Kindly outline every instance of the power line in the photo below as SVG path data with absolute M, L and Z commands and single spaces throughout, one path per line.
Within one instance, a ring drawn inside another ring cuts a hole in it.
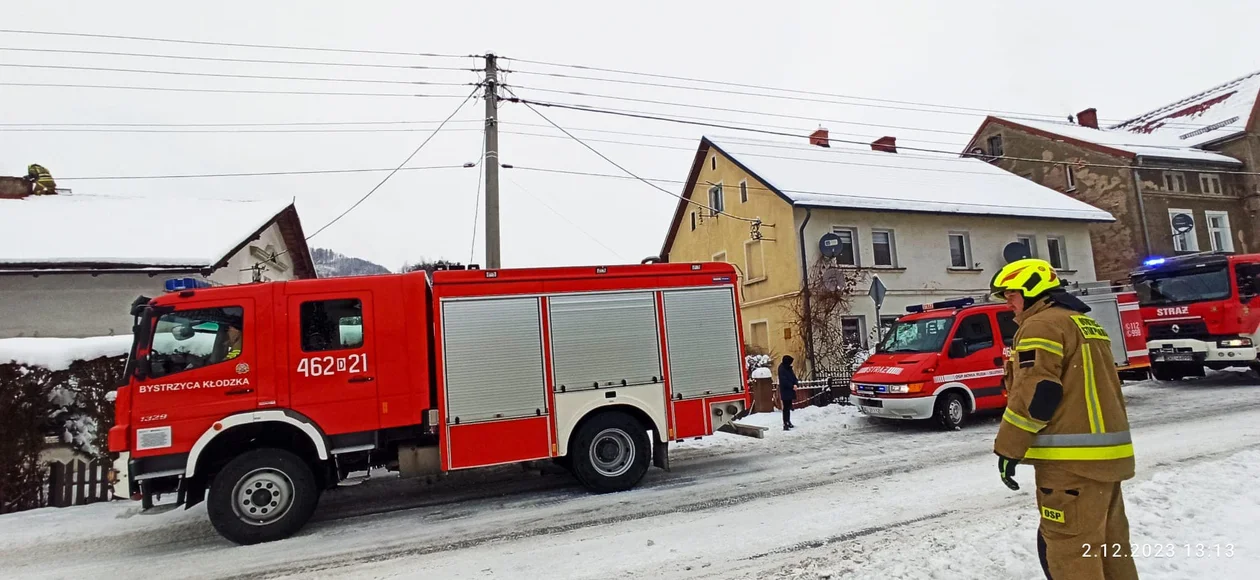
M 355 169 L 307 170 L 259 172 L 200 174 L 142 175 L 64 177 L 59 175 L 56 179 L 60 181 L 84 181 L 186 179 L 277 176 L 340 174 L 365 173 L 394 171 L 392 168 L 359 168 Z M 466 165 L 440 165 L 438 166 L 428 166 L 403 168 L 402 171 L 415 171 L 466 168 Z
M 476 58 L 480 55 L 460 55 L 433 53 L 372 50 L 282 45 L 272 45 L 179 39 L 82 33 L 24 30 L 0 29 L 0 33 L 34 35 L 122 40 L 210 46 L 291 50 L 362 54 L 408 56 L 413 57 L 446 58 Z
M 717 111 L 721 112 L 756 115 L 809 121 L 863 126 L 959 135 L 971 135 L 973 133 L 935 129 L 921 128 L 828 119 L 813 117 L 722 107 L 648 99 L 553 89 L 516 85 L 517 88 L 543 92 L 585 97 L 678 107 Z
M 394 175 L 399 171 L 433 139 L 442 129 L 474 96 L 480 88 L 479 86 L 474 88 L 445 120 L 400 164 L 375 186 L 356 202 L 332 220 L 307 237 L 306 241 L 311 239 L 338 221 L 351 212 L 370 197 Z
M 480 69 L 465 67 L 371 63 L 353 63 L 318 61 L 286 60 L 246 58 L 214 57 L 109 51 L 34 48 L 16 47 L 0 47 L 0 51 L 108 56 L 121 56 L 126 57 L 236 63 L 269 64 L 369 68 L 390 69 L 478 72 Z
M 336 92 L 281 90 L 232 89 L 153 87 L 114 85 L 100 85 L 45 83 L 0 82 L 0 86 L 10 86 L 56 88 L 131 90 L 165 92 L 192 92 L 215 93 L 250 94 L 304 95 L 335 96 L 407 97 L 412 98 L 459 98 L 458 95 L 424 94 Z
M 743 126 L 701 122 L 637 113 L 629 113 L 580 105 L 527 100 L 514 96 L 506 100 L 510 102 L 579 111 L 674 123 L 703 126 L 765 134 L 804 140 L 809 137 L 805 135 L 759 129 Z M 987 159 L 995 160 L 999 159 L 1057 165 L 1070 165 L 1078 167 L 1095 167 L 1102 168 L 1135 169 L 1133 165 L 1108 164 L 1084 162 L 1081 163 L 1004 155 L 985 155 Z M 951 156 L 961 156 L 958 152 L 935 149 L 897 146 L 899 150 L 903 150 L 939 154 Z M 1159 171 L 1182 171 L 1181 167 L 1141 166 L 1136 169 Z M 1260 172 L 1228 170 L 1212 170 L 1215 174 L 1260 175 Z M 829 138 L 829 142 L 856 145 L 866 147 L 869 143 L 850 140 Z
M 179 76 L 189 76 L 223 78 L 277 80 L 316 81 L 321 82 L 342 82 L 384 84 L 419 85 L 440 86 L 469 86 L 477 84 L 465 82 L 415 81 L 380 79 L 354 79 L 348 78 L 260 75 L 229 73 L 217 73 L 182 71 L 167 71 L 147 69 L 136 69 L 64 65 L 51 65 L 8 63 L 0 63 L 0 67 L 109 72 Z
M 541 205 L 549 210 L 564 221 L 572 226 L 587 237 L 619 258 L 624 261 L 625 257 L 615 250 L 602 242 L 602 241 L 574 222 L 516 181 L 509 176 L 506 176 L 508 180 L 524 193 L 528 195 Z
M 582 140 L 549 119 L 529 103 L 516 98 L 515 93 L 508 87 L 507 91 L 513 95 L 512 102 L 521 102 L 527 107 L 544 120 L 603 159 L 629 175 L 650 186 L 673 197 L 709 210 L 715 215 L 726 215 L 735 219 L 755 223 L 759 222 L 759 220 L 733 215 L 689 199 L 684 196 L 674 193 L 638 176 L 634 173 L 617 163 Z

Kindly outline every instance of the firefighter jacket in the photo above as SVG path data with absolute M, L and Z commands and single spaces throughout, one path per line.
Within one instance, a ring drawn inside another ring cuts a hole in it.
M 1110 338 L 1101 325 L 1085 314 L 1090 309 L 1075 298 L 1064 293 L 1032 303 L 1016 319 L 1019 327 L 1014 339 L 1006 385 L 1009 390 L 1007 407 L 995 441 L 995 453 L 1036 466 L 1052 465 L 1082 477 L 1101 482 L 1117 482 L 1134 476 L 1134 456 L 1125 405 L 1110 346 Z
M 28 179 L 48 190 L 54 190 L 57 186 L 49 171 L 39 164 L 32 164 L 28 166 Z

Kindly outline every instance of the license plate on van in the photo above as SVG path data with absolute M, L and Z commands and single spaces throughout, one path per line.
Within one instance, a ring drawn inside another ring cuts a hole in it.
M 1169 354 L 1160 353 L 1153 356 L 1157 362 L 1190 362 L 1194 361 L 1194 355 L 1190 353 L 1167 353 Z

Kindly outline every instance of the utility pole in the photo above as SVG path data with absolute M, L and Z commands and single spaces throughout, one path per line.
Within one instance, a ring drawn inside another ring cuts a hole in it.
M 485 90 L 484 94 L 485 106 L 485 147 L 483 161 L 485 172 L 486 194 L 485 210 L 486 269 L 497 269 L 501 268 L 500 257 L 499 183 L 498 172 L 500 163 L 498 158 L 497 95 L 497 56 L 488 52 L 485 56 Z

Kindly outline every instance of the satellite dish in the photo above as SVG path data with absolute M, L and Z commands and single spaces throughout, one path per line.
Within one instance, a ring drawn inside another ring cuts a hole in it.
M 1007 263 L 1013 262 L 1031 257 L 1029 249 L 1024 243 L 1018 242 L 1011 242 L 1004 247 L 1003 256 Z
M 819 250 L 822 255 L 829 258 L 837 257 L 841 251 L 841 239 L 836 233 L 827 233 L 820 238 L 819 245 Z
M 1191 215 L 1184 213 L 1178 213 L 1173 216 L 1171 221 L 1174 231 L 1178 234 L 1184 234 L 1194 229 L 1194 221 Z
M 822 275 L 822 284 L 825 289 L 830 292 L 834 292 L 838 291 L 844 287 L 845 283 L 844 273 L 841 269 L 834 267 L 828 267 L 823 270 Z

